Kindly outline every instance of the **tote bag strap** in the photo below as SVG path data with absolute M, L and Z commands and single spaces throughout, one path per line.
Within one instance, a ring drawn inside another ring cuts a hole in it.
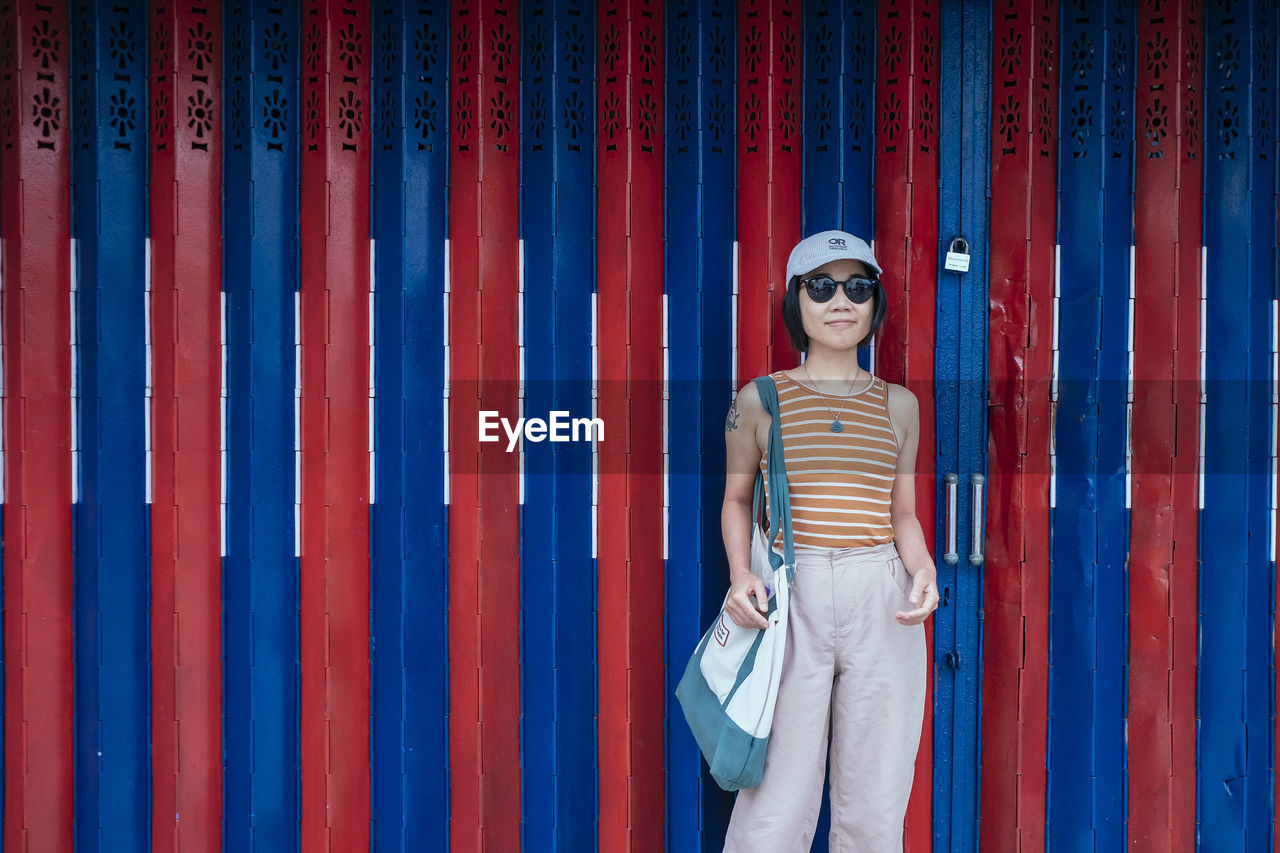
M 754 379 L 763 405 L 772 418 L 767 457 L 769 504 L 772 510 L 769 531 L 769 544 L 773 543 L 781 526 L 784 542 L 784 555 L 778 555 L 770 546 L 769 557 L 774 570 L 787 565 L 789 581 L 794 570 L 795 557 L 790 506 L 776 384 L 770 375 Z M 756 507 L 754 517 L 759 519 L 758 508 L 763 482 L 763 475 L 758 472 L 753 503 Z

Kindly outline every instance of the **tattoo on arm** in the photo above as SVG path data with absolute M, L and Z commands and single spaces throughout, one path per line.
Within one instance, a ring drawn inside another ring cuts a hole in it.
M 727 415 L 725 427 L 726 431 L 731 431 L 738 428 L 738 419 L 740 414 L 735 405 L 732 405 Z

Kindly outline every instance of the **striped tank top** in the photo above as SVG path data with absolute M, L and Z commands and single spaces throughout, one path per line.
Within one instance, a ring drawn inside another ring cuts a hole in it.
M 828 408 L 821 395 L 780 372 L 771 374 L 777 387 L 795 544 L 830 548 L 862 547 L 894 541 L 890 515 L 890 500 L 899 450 L 889 415 L 887 382 L 874 376 L 870 384 L 846 397 L 827 395 Z M 831 432 L 832 412 L 838 412 L 844 431 Z M 767 479 L 767 452 L 759 464 Z M 784 543 L 780 529 L 775 542 L 780 550 Z

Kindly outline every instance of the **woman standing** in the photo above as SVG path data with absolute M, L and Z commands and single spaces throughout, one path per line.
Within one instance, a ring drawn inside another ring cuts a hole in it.
M 856 353 L 882 325 L 887 307 L 878 264 L 865 241 L 842 231 L 826 231 L 801 240 L 790 253 L 783 317 L 794 348 L 806 355 L 801 367 L 772 374 L 777 387 L 796 556 L 785 656 L 761 785 L 739 791 L 724 844 L 726 853 L 808 851 L 815 832 L 828 756 L 831 764 L 831 851 L 899 851 L 923 720 L 927 665 L 923 622 L 938 605 L 936 569 L 915 512 L 914 479 L 919 429 L 919 405 L 913 393 L 860 369 Z M 769 464 L 766 454 L 771 423 L 752 381 L 740 390 L 726 420 L 727 474 L 721 526 L 732 579 L 727 612 L 742 627 L 766 628 L 767 591 L 750 569 L 751 510 L 755 475 Z

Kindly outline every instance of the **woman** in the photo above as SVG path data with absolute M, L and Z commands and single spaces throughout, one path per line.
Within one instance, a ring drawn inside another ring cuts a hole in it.
M 796 555 L 786 650 L 762 782 L 758 787 L 739 790 L 726 837 L 725 851 L 808 851 L 814 835 L 828 756 L 831 764 L 831 851 L 901 851 L 903 825 L 923 720 L 927 667 L 923 622 L 937 606 L 936 568 L 915 513 L 914 478 L 919 430 L 919 405 L 913 393 L 860 369 L 856 355 L 882 324 L 887 308 L 878 265 L 867 243 L 843 231 L 826 231 L 804 239 L 790 252 L 783 315 L 794 348 L 806 355 L 801 367 L 771 374 L 777 386 Z M 766 452 L 771 422 L 751 381 L 740 390 L 726 420 L 727 474 L 721 526 L 732 579 L 726 612 L 742 627 L 766 628 L 767 598 L 763 583 L 750 570 L 751 509 L 756 471 L 767 470 Z

